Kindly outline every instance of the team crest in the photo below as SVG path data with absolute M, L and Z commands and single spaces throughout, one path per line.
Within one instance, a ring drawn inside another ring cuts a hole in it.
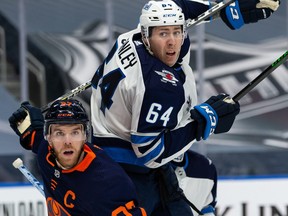
M 59 171 L 55 169 L 54 174 L 54 175 L 56 178 L 60 178 L 60 171 Z
M 175 86 L 177 86 L 177 84 L 178 80 L 175 78 L 174 74 L 168 71 L 163 69 L 160 73 L 160 71 L 155 71 L 158 75 L 162 76 L 162 77 L 161 81 L 165 83 L 169 82 L 170 83 Z

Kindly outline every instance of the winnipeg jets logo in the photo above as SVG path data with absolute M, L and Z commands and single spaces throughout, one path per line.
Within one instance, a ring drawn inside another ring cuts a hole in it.
M 162 76 L 162 77 L 161 81 L 165 83 L 170 82 L 172 85 L 177 86 L 177 84 L 178 80 L 175 78 L 174 74 L 168 71 L 163 69 L 160 73 L 160 71 L 155 71 L 158 75 Z

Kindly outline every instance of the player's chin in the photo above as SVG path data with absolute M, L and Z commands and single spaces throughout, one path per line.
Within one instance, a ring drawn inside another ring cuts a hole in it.
M 67 169 L 70 169 L 74 167 L 78 162 L 78 158 L 74 155 L 75 156 L 61 157 L 60 161 L 59 161 L 62 166 Z
M 175 54 L 177 53 L 170 54 L 172 53 L 168 54 L 167 53 L 165 60 L 165 64 L 166 64 L 171 67 L 177 62 L 178 57 L 179 56 Z
M 174 66 L 176 62 L 177 59 L 171 59 L 173 60 L 168 60 L 164 63 L 170 67 Z

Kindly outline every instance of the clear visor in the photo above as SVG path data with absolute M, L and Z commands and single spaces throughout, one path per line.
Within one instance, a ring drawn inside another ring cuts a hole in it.
M 80 124 L 74 125 L 76 124 L 70 125 L 57 125 L 51 124 L 49 128 L 49 132 L 50 132 L 47 136 L 48 139 L 51 139 L 52 142 L 73 142 L 82 141 L 86 140 L 86 134 L 84 128 L 82 124 Z

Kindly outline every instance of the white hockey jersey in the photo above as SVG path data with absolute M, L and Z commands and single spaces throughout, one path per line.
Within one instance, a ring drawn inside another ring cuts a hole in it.
M 150 54 L 146 49 L 141 39 L 140 28 L 134 30 L 119 36 L 114 46 L 105 60 L 96 72 L 92 80 L 91 115 L 93 133 L 92 142 L 96 143 L 104 149 L 116 161 L 121 163 L 151 168 L 156 168 L 172 160 L 182 154 L 190 148 L 195 138 L 195 124 L 190 117 L 190 111 L 197 103 L 196 87 L 193 72 L 189 65 L 190 55 L 190 44 L 188 36 L 184 41 L 178 63 L 173 67 L 168 66 Z M 192 7 L 198 10 L 193 10 L 189 16 L 187 8 L 183 11 L 186 18 L 194 18 L 209 8 L 207 1 L 191 1 L 175 0 L 175 2 L 183 7 Z M 192 5 L 186 2 L 194 2 Z
M 110 154 L 112 158 L 119 162 L 154 168 L 158 167 L 170 161 L 190 148 L 194 139 L 192 126 L 190 116 L 190 109 L 197 104 L 197 100 L 195 82 L 193 73 L 186 61 L 182 61 L 177 67 L 169 67 L 153 56 L 149 54 L 141 40 L 140 30 L 137 29 L 120 36 L 106 59 L 96 72 L 92 80 L 91 116 L 93 131 L 93 137 L 98 138 L 117 138 L 106 142 L 102 146 L 102 141 L 96 142 Z M 155 142 L 155 139 L 163 129 L 169 129 L 169 132 L 161 133 L 161 137 Z

